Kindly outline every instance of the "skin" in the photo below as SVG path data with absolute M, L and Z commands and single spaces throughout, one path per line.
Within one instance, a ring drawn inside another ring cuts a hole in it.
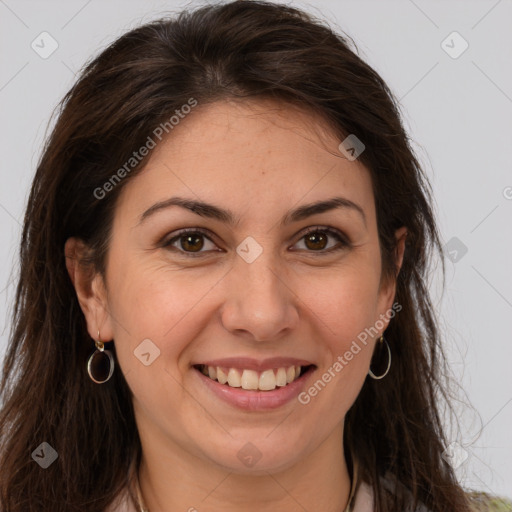
M 178 510 L 219 511 L 253 511 L 344 510 L 349 497 L 350 480 L 342 444 L 345 414 L 354 402 L 366 378 L 377 337 L 372 339 L 306 406 L 294 400 L 272 411 L 244 411 L 225 403 L 204 388 L 191 364 L 200 360 L 238 356 L 260 359 L 276 356 L 302 357 L 318 366 L 308 382 L 308 388 L 349 349 L 354 339 L 392 308 L 396 281 L 381 282 L 381 260 L 370 172 L 357 160 L 349 161 L 338 150 L 339 141 L 316 114 L 262 100 L 238 103 L 224 101 L 198 107 L 153 150 L 148 166 L 125 184 L 116 207 L 104 281 L 99 274 L 91 276 L 75 261 L 85 246 L 75 237 L 66 242 L 67 265 L 92 339 L 115 340 L 118 358 L 115 371 L 122 371 L 133 393 L 134 409 L 143 452 L 140 476 L 142 493 L 150 512 Z M 175 206 L 158 212 L 138 225 L 140 215 L 156 202 L 178 195 L 230 209 L 241 221 L 233 227 Z M 277 223 L 288 210 L 335 195 L 346 197 L 365 210 L 366 224 L 355 210 L 333 209 L 282 227 Z M 338 239 L 324 232 L 324 246 L 308 242 L 304 228 L 328 225 L 347 236 L 352 245 L 330 253 L 328 249 L 339 245 Z M 169 241 L 181 228 L 204 228 L 210 232 L 191 248 L 175 240 L 173 250 L 158 243 L 164 238 Z M 142 364 L 133 352 L 148 337 L 160 349 L 160 355 L 149 367 Z M 236 247 L 249 235 L 264 249 L 255 261 L 249 264 L 236 253 Z M 246 467 L 236 455 L 249 440 L 262 455 L 254 467 Z M 397 230 L 396 263 L 401 267 L 406 230 Z M 200 246 L 201 257 L 186 256 L 192 252 Z

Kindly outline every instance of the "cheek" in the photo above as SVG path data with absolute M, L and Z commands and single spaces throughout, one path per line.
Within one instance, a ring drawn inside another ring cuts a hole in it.
M 356 399 L 366 379 L 374 345 L 372 328 L 375 324 L 377 283 L 371 279 L 365 280 L 339 275 L 337 279 L 329 280 L 329 287 L 316 288 L 316 292 L 310 296 L 309 301 L 315 322 L 315 330 L 312 335 L 323 349 L 318 352 L 323 355 L 315 379 L 299 398 L 302 404 L 311 404 L 319 415 L 325 418 L 327 422 L 337 423 L 342 419 Z
M 149 339 L 158 349 L 163 357 L 158 362 L 165 360 L 165 366 L 177 364 L 178 358 L 187 345 L 201 330 L 208 319 L 205 315 L 205 306 L 208 302 L 208 295 L 213 289 L 218 278 L 211 273 L 191 273 L 184 269 L 177 270 L 161 265 L 133 264 L 119 267 L 118 271 L 111 274 L 111 282 L 110 313 L 114 320 L 117 350 L 124 353 L 124 360 L 129 366 L 133 365 L 133 353 L 143 340 Z
M 355 399 L 366 377 L 372 354 L 375 332 L 373 328 L 378 317 L 378 288 L 380 276 L 365 258 L 361 256 L 352 264 L 343 266 L 320 279 L 313 279 L 314 286 L 304 287 L 301 296 L 307 306 L 303 311 L 309 311 L 309 316 L 314 326 L 313 336 L 323 347 L 323 355 L 317 378 L 322 381 L 311 391 L 312 395 L 319 392 L 324 383 L 329 389 L 320 401 L 327 407 L 333 400 L 339 404 L 339 413 L 347 410 Z
M 378 294 L 379 276 L 370 265 L 365 265 L 361 261 L 357 264 L 346 265 L 341 268 L 331 270 L 323 276 L 315 275 L 307 285 L 302 286 L 298 294 L 307 306 L 324 324 L 341 345 L 351 336 L 355 336 L 365 328 L 373 324 L 378 307 Z

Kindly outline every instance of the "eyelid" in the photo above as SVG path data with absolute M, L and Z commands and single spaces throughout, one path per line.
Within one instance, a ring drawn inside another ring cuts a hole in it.
M 310 233 L 321 232 L 327 233 L 329 236 L 338 240 L 338 245 L 325 250 L 313 251 L 306 251 L 307 254 L 313 254 L 326 255 L 338 252 L 344 249 L 348 249 L 352 248 L 352 243 L 350 239 L 343 231 L 328 225 L 315 225 L 304 229 L 297 235 L 298 237 L 297 243 Z
M 324 232 L 338 240 L 338 245 L 326 250 L 312 251 L 305 251 L 308 253 L 315 254 L 329 254 L 347 248 L 351 248 L 352 244 L 349 238 L 345 233 L 334 227 L 326 225 L 314 225 L 306 228 L 298 233 L 298 238 L 294 245 L 310 233 L 320 232 Z M 168 238 L 164 238 L 160 245 L 163 248 L 171 247 L 172 244 L 181 237 L 189 233 L 195 234 L 196 233 L 201 234 L 213 243 L 217 245 L 212 238 L 216 238 L 209 230 L 197 227 L 198 228 L 184 228 L 175 232 Z M 198 257 L 211 251 L 188 252 L 172 247 L 171 250 L 175 250 L 181 255 L 186 255 L 186 257 Z
M 299 239 L 311 233 L 318 232 L 316 231 L 322 232 L 326 232 L 332 235 L 335 235 L 341 238 L 345 243 L 349 244 L 350 242 L 349 237 L 340 230 L 331 226 L 325 225 L 317 225 L 311 226 L 306 228 L 298 233 Z
M 198 257 L 212 251 L 201 251 L 196 253 L 192 252 L 187 252 L 176 248 L 171 246 L 174 241 L 179 240 L 179 238 L 189 233 L 193 234 L 197 233 L 202 234 L 206 238 L 216 245 L 212 239 L 213 235 L 210 231 L 203 228 L 183 228 L 171 234 L 169 238 L 165 237 L 159 245 L 161 247 L 165 249 L 168 248 L 174 252 L 176 252 L 181 255 L 185 255 L 187 257 Z

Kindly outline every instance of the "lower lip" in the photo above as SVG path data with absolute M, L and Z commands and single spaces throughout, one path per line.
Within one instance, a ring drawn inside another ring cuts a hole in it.
M 211 392 L 227 403 L 241 409 L 252 411 L 270 410 L 278 408 L 291 401 L 299 395 L 305 386 L 305 382 L 313 372 L 313 367 L 291 383 L 271 391 L 259 391 L 245 390 L 241 388 L 233 388 L 226 384 L 222 384 L 215 380 L 211 379 L 193 367 L 194 371 Z

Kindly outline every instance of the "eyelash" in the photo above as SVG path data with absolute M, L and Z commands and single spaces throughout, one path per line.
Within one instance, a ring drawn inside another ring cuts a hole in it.
M 321 233 L 325 233 L 335 238 L 339 243 L 339 245 L 329 249 L 316 251 L 310 250 L 305 252 L 322 254 L 323 255 L 339 251 L 343 249 L 350 248 L 351 244 L 348 239 L 339 231 L 328 226 L 313 226 L 304 231 L 298 241 L 310 234 L 319 232 Z M 179 231 L 175 235 L 167 241 L 163 242 L 162 247 L 171 249 L 186 255 L 186 257 L 201 257 L 204 253 L 210 251 L 202 251 L 195 253 L 182 250 L 175 247 L 171 247 L 173 243 L 185 235 L 190 234 L 198 234 L 202 235 L 213 243 L 214 243 L 208 235 L 208 231 L 201 228 L 186 228 Z

